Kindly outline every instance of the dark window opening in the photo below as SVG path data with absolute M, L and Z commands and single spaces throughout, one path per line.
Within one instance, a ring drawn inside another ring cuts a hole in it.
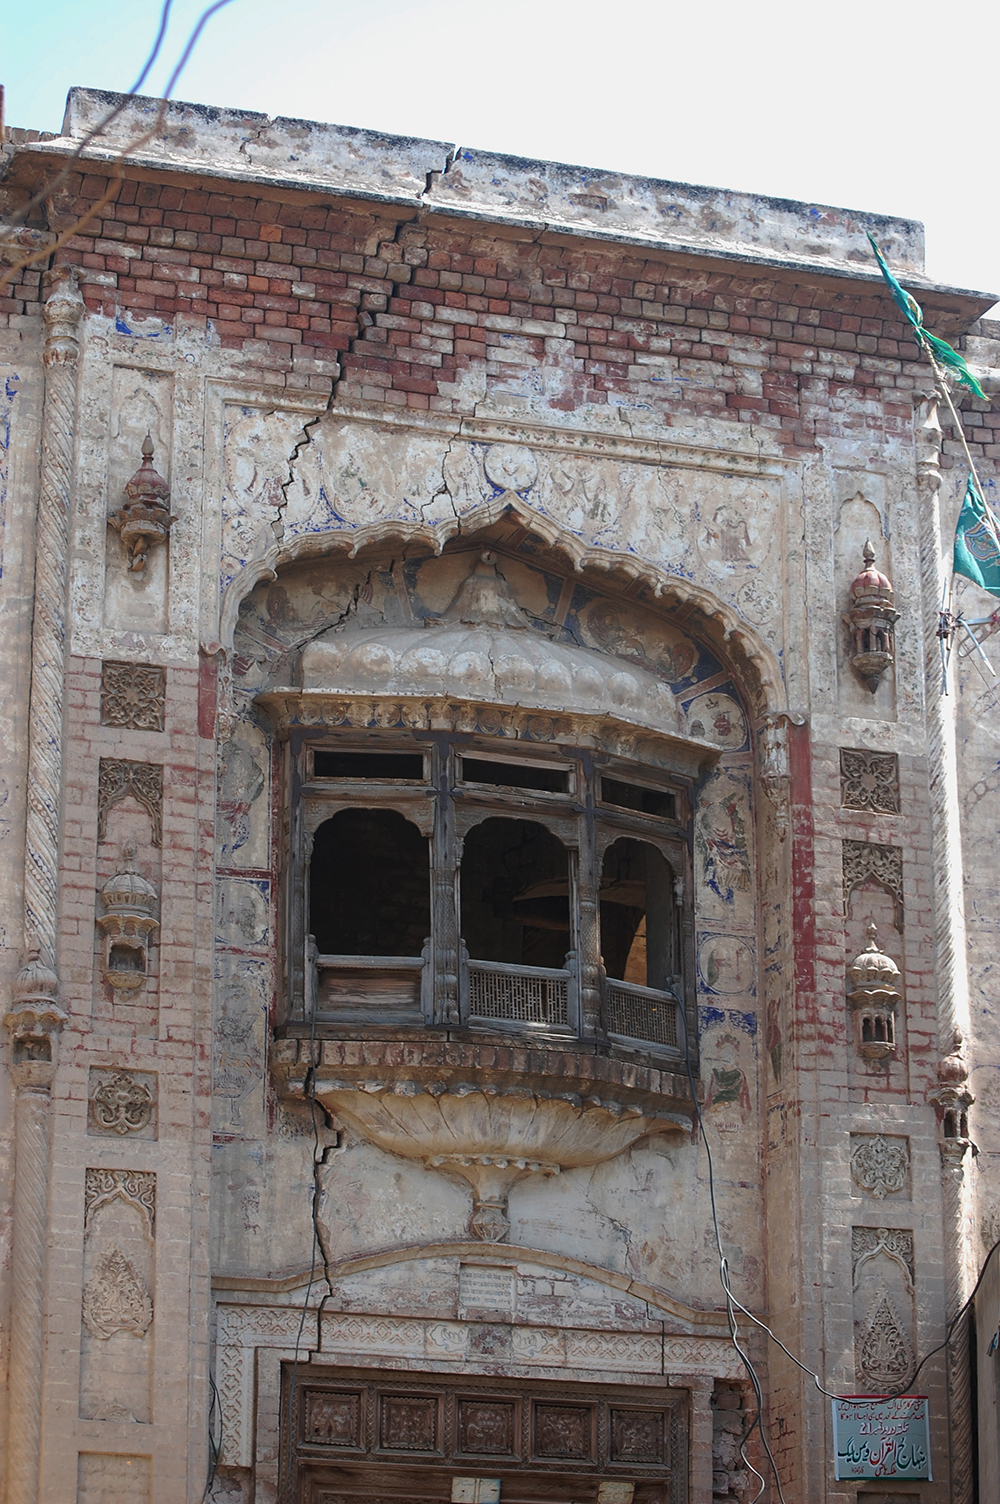
M 495 786 L 529 789 L 560 793 L 569 792 L 569 778 L 567 770 L 542 767 L 530 764 L 511 763 L 462 757 L 462 778 L 466 781 Z
M 602 802 L 646 814 L 671 819 L 676 819 L 676 796 L 671 793 L 602 777 L 600 781 Z
M 632 984 L 668 991 L 678 971 L 678 919 L 673 890 L 673 874 L 667 861 L 653 846 L 630 839 L 619 839 L 605 852 L 599 893 L 601 944 L 604 966 L 609 977 Z
M 315 837 L 310 873 L 310 927 L 320 955 L 358 955 L 419 957 L 430 930 L 429 848 L 427 839 L 398 812 L 389 810 L 352 809 L 341 811 L 319 827 Z
M 422 781 L 424 777 L 424 760 L 421 755 L 372 752 L 335 752 L 318 749 L 313 753 L 313 776 L 317 778 L 355 779 L 364 780 L 400 779 Z
M 556 837 L 538 823 L 494 817 L 474 827 L 466 837 L 461 867 L 461 932 L 471 959 L 555 969 L 563 968 L 567 952 L 572 948 L 569 894 L 569 863 L 567 850 Z
M 130 972 L 145 973 L 145 962 L 143 952 L 136 946 L 115 944 L 110 947 L 108 969 L 114 972 Z

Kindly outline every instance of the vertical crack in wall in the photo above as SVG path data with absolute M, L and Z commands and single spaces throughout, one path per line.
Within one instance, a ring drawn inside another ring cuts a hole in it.
M 449 171 L 462 152 L 461 146 L 455 145 L 448 150 L 442 169 L 431 169 L 426 172 L 424 187 L 420 194 L 421 201 L 425 200 L 432 190 L 437 180 L 447 175 Z
M 263 124 L 250 136 L 244 138 L 241 142 L 239 149 L 240 154 L 245 156 L 249 165 L 254 166 L 253 159 L 249 150 L 261 140 L 265 132 L 271 128 L 276 117 L 268 116 Z

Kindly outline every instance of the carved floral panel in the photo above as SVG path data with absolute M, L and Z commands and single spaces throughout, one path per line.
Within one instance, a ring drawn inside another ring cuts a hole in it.
M 876 1134 L 851 1134 L 851 1170 L 853 1179 L 858 1186 L 878 1200 L 883 1200 L 888 1196 L 897 1196 L 908 1191 L 910 1180 L 909 1138 Z
M 844 808 L 880 813 L 898 813 L 900 809 L 899 763 L 897 754 L 873 752 L 868 750 L 842 748 L 840 754 L 841 801 Z
M 155 1137 L 155 1119 L 157 1080 L 155 1073 L 109 1068 L 91 1067 L 89 1076 L 88 1133 L 102 1135 Z
M 458 1451 L 469 1455 L 496 1456 L 512 1455 L 516 1449 L 516 1402 L 489 1398 L 460 1397 L 458 1401 Z
M 98 811 L 98 840 L 105 839 L 107 815 L 111 807 L 128 797 L 133 797 L 150 817 L 152 845 L 160 847 L 162 843 L 163 766 L 123 759 L 101 758 L 99 770 Z
M 852 840 L 843 840 L 843 888 L 845 914 L 849 911 L 851 895 L 854 889 L 871 879 L 893 897 L 896 929 L 903 929 L 903 850 L 896 846 Z
M 101 705 L 101 724 L 126 729 L 160 731 L 164 730 L 166 669 L 142 664 L 106 661 L 102 666 Z
M 534 1454 L 540 1458 L 585 1460 L 591 1457 L 594 1449 L 593 1424 L 594 1416 L 592 1407 L 536 1403 L 534 1411 Z
M 363 1444 L 362 1426 L 363 1397 L 359 1392 L 343 1393 L 308 1390 L 305 1395 L 305 1414 L 304 1437 L 306 1441 L 341 1447 L 357 1448 Z

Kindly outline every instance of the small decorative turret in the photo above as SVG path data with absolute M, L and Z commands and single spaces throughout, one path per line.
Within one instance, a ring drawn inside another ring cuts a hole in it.
M 862 569 L 850 586 L 851 608 L 844 618 L 849 628 L 853 650 L 851 664 L 873 695 L 876 691 L 883 674 L 894 662 L 894 627 L 900 616 L 894 608 L 894 591 L 890 579 L 874 566 L 875 550 L 869 539 L 864 545 Z
M 142 464 L 124 488 L 124 500 L 118 511 L 110 515 L 109 521 L 120 533 L 128 555 L 130 572 L 141 575 L 144 571 L 149 548 L 168 539 L 172 518 L 169 508 L 170 493 L 167 482 L 157 473 L 152 464 L 154 449 L 151 436 L 148 432 L 142 444 Z
M 960 1158 L 971 1144 L 974 1154 L 980 1152 L 970 1143 L 968 1110 L 976 1100 L 968 1086 L 969 1066 L 965 1051 L 965 1041 L 962 1031 L 956 1028 L 953 1033 L 950 1052 L 939 1061 L 937 1070 L 938 1084 L 928 1095 L 938 1108 L 942 1150 L 954 1150 Z
M 869 1059 L 882 1060 L 895 1054 L 895 1013 L 901 994 L 899 988 L 900 972 L 895 963 L 878 948 L 876 925 L 871 921 L 866 928 L 870 943 L 848 968 L 850 990 L 847 995 L 848 1002 L 857 1019 L 857 1044 L 862 1055 Z
M 151 935 L 160 927 L 153 914 L 158 898 L 157 890 L 135 870 L 136 847 L 129 841 L 122 849 L 122 866 L 101 888 L 101 901 L 107 911 L 96 920 L 106 939 L 105 978 L 115 991 L 135 991 L 143 985 L 148 971 L 148 948 Z

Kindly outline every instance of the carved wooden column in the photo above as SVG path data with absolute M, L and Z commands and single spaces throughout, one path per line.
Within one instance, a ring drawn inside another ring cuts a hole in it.
M 460 1022 L 459 988 L 459 960 L 460 942 L 456 896 L 457 841 L 455 835 L 454 806 L 451 788 L 451 771 L 447 754 L 437 747 L 434 753 L 434 775 L 440 792 L 435 802 L 434 827 L 432 845 L 432 956 L 434 999 L 434 1022 L 440 1025 L 453 1026 Z
M 599 902 L 600 868 L 596 846 L 596 824 L 593 811 L 593 797 L 588 794 L 588 811 L 580 826 L 581 835 L 578 856 L 579 933 L 578 947 L 581 1023 L 583 1036 L 591 1038 L 603 1032 L 602 1007 L 602 977 Z
M 949 1107 L 944 1094 L 963 1088 L 961 1046 L 968 1034 L 970 1015 L 967 972 L 955 720 L 956 696 L 942 694 L 939 613 L 950 573 L 943 551 L 940 511 L 940 454 L 942 437 L 936 392 L 919 400 L 916 428 L 916 463 L 920 505 L 920 531 L 925 652 L 925 680 L 939 1042 L 939 1087 L 931 1094 L 946 1125 Z M 969 1189 L 965 1166 L 968 1141 L 962 1134 L 941 1138 L 947 1319 L 954 1319 L 970 1292 Z M 966 1324 L 961 1322 L 947 1351 L 951 1481 L 952 1504 L 971 1504 L 973 1492 L 971 1389 L 968 1344 L 961 1340 Z
M 69 525 L 72 492 L 79 333 L 84 307 L 73 268 L 61 267 L 46 273 L 47 294 L 42 308 L 46 327 L 44 352 L 45 378 L 39 499 L 37 512 L 27 783 L 25 887 L 25 940 L 28 947 L 39 947 L 48 966 L 55 967 L 58 856 L 63 752 L 63 725 Z
M 55 973 L 41 963 L 36 949 L 18 976 L 13 1003 L 4 1020 L 11 1034 L 11 1071 L 16 1093 L 12 1261 L 12 1303 L 10 1355 L 7 1504 L 38 1504 L 44 1341 L 44 1306 L 47 1244 L 51 1084 L 55 1069 L 55 1045 L 65 1016 L 55 1000 L 57 981 Z

